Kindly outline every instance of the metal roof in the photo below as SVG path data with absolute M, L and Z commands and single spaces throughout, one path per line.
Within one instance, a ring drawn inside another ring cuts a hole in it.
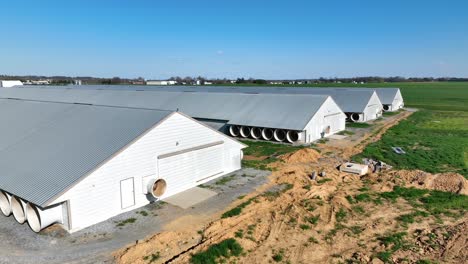
M 91 85 L 75 86 L 71 85 L 69 86 L 64 86 L 68 89 L 89 90 L 94 90 L 98 89 L 103 90 L 129 90 L 152 91 L 183 92 L 204 92 L 227 93 L 269 94 L 299 94 L 322 95 L 327 95 L 331 96 L 344 112 L 360 113 L 364 112 L 373 94 L 375 89 L 349 88 L 335 88 L 305 87 L 270 87 L 266 86 L 262 87 L 234 86 L 151 86 L 119 85 Z M 45 88 L 50 88 L 50 86 L 42 86 Z M 62 86 L 56 87 L 57 88 L 65 88 Z
M 397 94 L 400 90 L 399 88 L 376 88 L 375 90 L 378 96 L 382 103 L 383 104 L 393 104 L 393 102 Z
M 0 131 L 0 189 L 1 189 L 40 206 L 46 206 L 50 200 L 67 189 L 152 127 L 168 116 L 172 112 L 151 110 L 58 103 L 4 99 L 0 99 L 0 123 L 4 124 Z
M 33 100 L 91 104 L 96 105 L 107 105 L 151 109 L 178 110 L 195 118 L 219 120 L 224 120 L 231 124 L 250 126 L 278 128 L 297 130 L 303 130 L 318 110 L 327 99 L 329 95 L 289 94 L 255 94 L 233 93 L 209 93 L 187 92 L 145 91 L 128 90 L 121 89 L 121 91 L 105 89 L 100 90 L 92 89 L 65 89 L 62 85 L 59 89 L 49 88 L 41 89 L 24 87 L 20 88 L 0 89 L 0 98 L 16 98 Z

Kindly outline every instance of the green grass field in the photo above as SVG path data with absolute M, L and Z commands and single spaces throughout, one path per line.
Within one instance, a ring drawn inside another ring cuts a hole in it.
M 363 152 L 352 159 L 359 161 L 364 157 L 370 157 L 384 161 L 402 169 L 420 169 L 431 173 L 446 172 L 458 172 L 468 178 L 468 112 L 456 111 L 446 111 L 422 110 L 415 113 L 406 120 L 402 121 L 396 126 L 388 130 L 381 140 L 367 146 Z M 405 150 L 407 154 L 401 155 L 394 153 L 391 148 L 392 146 L 401 147 Z

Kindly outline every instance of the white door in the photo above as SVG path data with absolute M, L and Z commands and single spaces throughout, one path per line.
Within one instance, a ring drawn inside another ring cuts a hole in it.
M 134 178 L 129 178 L 124 180 L 123 179 L 120 183 L 121 193 L 121 205 L 122 209 L 125 209 L 135 205 L 134 183 Z
M 158 159 L 158 166 L 159 178 L 165 180 L 167 184 L 167 188 L 166 193 L 161 197 L 164 198 L 186 190 L 202 183 L 216 177 L 223 172 L 223 144 L 220 145 L 212 146 L 189 151 L 175 155 Z

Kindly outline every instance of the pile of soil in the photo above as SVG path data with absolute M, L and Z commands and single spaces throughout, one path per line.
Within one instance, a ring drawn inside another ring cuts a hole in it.
M 300 150 L 293 153 L 283 154 L 285 155 L 280 156 L 280 159 L 287 163 L 291 164 L 296 163 L 302 163 L 317 162 L 317 161 L 321 156 L 316 150 L 309 148 L 305 148 Z
M 457 173 L 447 173 L 433 174 L 418 170 L 399 170 L 396 174 L 408 185 L 420 188 L 450 192 L 461 194 L 468 195 L 468 181 L 461 175 Z

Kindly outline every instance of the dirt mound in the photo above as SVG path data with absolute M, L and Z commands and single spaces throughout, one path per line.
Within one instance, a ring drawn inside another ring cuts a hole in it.
M 397 175 L 407 184 L 417 187 L 428 189 L 450 192 L 467 195 L 468 193 L 468 182 L 462 175 L 455 173 L 449 173 L 431 174 L 423 171 L 417 170 L 410 171 L 408 170 L 402 170 L 397 172 Z
M 305 148 L 300 150 L 293 153 L 290 153 L 280 156 L 280 159 L 290 164 L 296 163 L 300 163 L 317 162 L 317 161 L 321 156 L 316 150 L 309 148 Z

